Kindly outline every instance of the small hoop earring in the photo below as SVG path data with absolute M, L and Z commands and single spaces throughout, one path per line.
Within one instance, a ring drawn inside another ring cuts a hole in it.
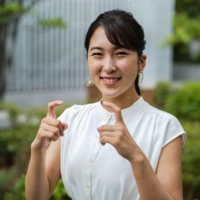
M 142 71 L 138 73 L 138 83 L 141 83 L 143 81 L 144 77 L 143 71 Z
M 87 86 L 90 87 L 92 84 L 92 79 L 91 79 L 87 82 Z

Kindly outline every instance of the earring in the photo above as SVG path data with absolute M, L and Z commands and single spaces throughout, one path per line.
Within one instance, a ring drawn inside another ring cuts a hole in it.
M 90 87 L 92 84 L 92 79 L 91 79 L 87 82 L 87 86 Z
M 141 83 L 142 82 L 144 78 L 143 71 L 142 71 L 138 73 L 138 83 Z

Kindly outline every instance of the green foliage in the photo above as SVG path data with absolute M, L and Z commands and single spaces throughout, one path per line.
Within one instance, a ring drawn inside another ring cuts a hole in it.
M 198 122 L 190 122 L 185 120 L 181 122 L 185 130 L 188 134 L 187 135 L 187 140 L 183 149 L 183 170 L 182 168 L 183 173 L 183 177 L 184 195 L 185 199 L 190 200 L 192 200 L 196 198 L 200 198 L 200 192 L 199 194 L 200 188 L 200 169 L 199 164 L 200 160 L 200 156 L 199 151 L 200 153 L 200 147 L 199 143 L 200 139 L 200 131 L 199 133 L 200 127 L 200 123 Z
M 166 99 L 166 103 L 164 109 L 169 112 L 181 119 L 194 120 L 200 120 L 200 111 L 199 107 L 200 103 L 200 83 L 198 82 L 187 82 L 189 83 L 185 83 L 181 86 L 173 91 L 170 96 Z
M 199 12 L 200 8 L 200 2 L 197 0 L 176 0 L 175 7 L 176 12 L 179 13 L 183 13 L 183 12 L 187 14 L 190 18 L 196 18 L 196 16 L 200 14 Z
M 168 112 L 176 116 L 177 118 L 182 119 L 186 119 L 190 121 L 195 120 L 197 121 L 200 120 L 200 111 L 199 107 L 200 103 L 200 82 L 187 82 L 183 84 L 179 87 L 173 87 L 170 83 L 166 82 L 158 82 L 155 88 L 154 99 L 155 106 Z
M 22 174 L 15 182 L 13 186 L 10 191 L 5 194 L 2 200 L 9 200 L 13 199 L 18 200 L 26 200 L 25 193 L 25 174 Z M 51 197 L 50 196 L 50 200 L 63 200 L 63 199 L 67 200 L 71 200 L 71 199 L 67 194 L 64 188 L 64 186 L 62 180 L 60 179 Z
M 174 17 L 174 33 L 166 38 L 164 45 L 175 44 L 188 44 L 191 40 L 196 39 L 200 39 L 200 15 L 195 18 L 190 18 L 184 13 L 176 13 Z
M 199 13 L 200 7 L 200 2 L 196 0 L 176 0 L 175 13 L 174 17 L 173 22 L 174 33 L 172 35 L 167 37 L 165 42 L 163 43 L 166 45 L 173 44 L 187 44 L 193 39 L 200 39 L 200 25 L 199 27 L 200 19 L 200 11 Z
M 170 82 L 166 82 L 162 81 L 164 82 L 158 82 L 155 88 L 154 98 L 154 102 L 157 108 L 163 109 L 165 104 L 165 102 L 168 96 L 171 94 L 172 90 Z
M 18 200 L 24 200 L 26 199 L 25 194 L 25 176 L 23 173 L 15 182 L 14 186 L 13 187 L 10 191 L 6 193 L 3 199 L 4 200 L 9 200 L 13 199 Z
M 62 181 L 62 179 L 60 179 L 50 199 L 51 200 L 63 200 L 63 199 L 67 200 L 71 200 L 71 199 L 66 193 L 66 189 L 65 191 L 64 185 Z
M 61 18 L 55 18 L 53 19 L 45 19 L 39 20 L 39 25 L 43 26 L 41 27 L 54 28 L 65 28 L 67 27 L 67 23 Z
M 8 25 L 12 22 L 14 18 L 23 14 L 31 11 L 31 8 L 27 7 L 25 7 L 16 1 L 11 1 L 7 3 L 0 7 L 0 24 Z M 42 19 L 38 21 L 38 24 L 42 26 L 42 27 L 55 28 L 66 28 L 67 26 L 67 22 L 66 22 L 60 17 L 56 17 L 58 18 L 48 19 Z
M 173 27 L 174 31 L 172 35 L 167 36 L 163 42 L 161 44 L 162 46 L 166 46 L 170 45 L 174 47 L 173 56 L 175 61 L 182 62 L 187 62 L 200 63 L 200 50 L 197 49 L 191 56 L 190 46 L 191 41 L 199 41 L 200 39 L 200 1 L 196 0 L 176 0 L 175 5 L 175 14 L 173 20 Z
M 183 127 L 187 134 L 187 139 L 185 145 L 183 149 L 183 176 L 184 200 L 192 200 L 200 198 L 200 169 L 199 165 L 200 161 L 200 147 L 199 143 L 200 139 L 200 108 L 199 110 L 200 102 L 200 82 L 188 82 L 178 87 L 173 87 L 170 83 L 166 82 L 159 82 L 155 89 L 155 106 L 168 112 L 176 116 L 180 120 Z
M 0 7 L 0 24 L 8 24 L 12 21 L 15 16 L 22 14 L 30 10 L 28 9 L 30 8 L 27 8 L 23 7 L 20 3 L 13 1 L 14 2 L 10 1 L 12 2 L 7 3 L 3 6 Z
M 5 128 L 0 130 L 0 185 L 0 200 L 4 200 L 11 199 L 21 200 L 25 199 L 24 194 L 24 187 L 22 183 L 25 176 L 20 177 L 21 175 L 26 173 L 30 157 L 30 146 L 37 133 L 38 129 L 41 119 L 45 117 L 47 112 L 47 106 L 41 108 L 23 109 L 17 108 L 15 104 L 11 103 L 1 102 L 0 105 L 0 111 L 5 111 L 9 114 L 9 118 L 6 120 L 9 120 L 10 127 Z M 58 187 L 55 191 L 54 199 L 67 199 L 66 192 L 65 193 L 61 182 L 59 182 Z M 58 117 L 68 105 L 64 105 L 56 108 L 56 113 Z

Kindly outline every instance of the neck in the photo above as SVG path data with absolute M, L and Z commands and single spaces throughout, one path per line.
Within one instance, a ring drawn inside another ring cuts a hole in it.
M 141 97 L 137 94 L 132 96 L 130 95 L 128 98 L 122 97 L 119 96 L 114 98 L 102 97 L 102 102 L 109 102 L 114 104 L 121 109 L 121 110 L 129 107 Z M 106 107 L 102 104 L 103 107 L 110 112 L 114 112 L 111 110 L 107 107 Z

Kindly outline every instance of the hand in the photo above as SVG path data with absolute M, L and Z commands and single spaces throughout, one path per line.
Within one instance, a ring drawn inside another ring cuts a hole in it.
M 35 139 L 32 144 L 32 145 L 34 148 L 35 149 L 43 149 L 47 148 L 50 142 L 52 141 L 56 141 L 60 138 L 59 137 L 64 135 L 64 130 L 66 130 L 68 126 L 66 123 L 62 123 L 60 120 L 56 119 L 55 107 L 58 106 L 62 105 L 63 102 L 61 101 L 54 101 L 48 104 L 48 110 L 47 115 L 46 117 L 42 119 L 37 135 Z
M 120 108 L 113 104 L 112 103 L 104 102 L 103 104 L 113 110 L 115 114 L 116 120 L 116 121 L 114 125 L 104 125 L 98 128 L 97 130 L 99 131 L 100 135 L 100 142 L 103 146 L 105 143 L 109 143 L 114 146 L 120 155 L 130 161 L 133 159 L 133 155 L 134 151 L 139 147 L 137 145 L 130 134 L 123 120 Z

